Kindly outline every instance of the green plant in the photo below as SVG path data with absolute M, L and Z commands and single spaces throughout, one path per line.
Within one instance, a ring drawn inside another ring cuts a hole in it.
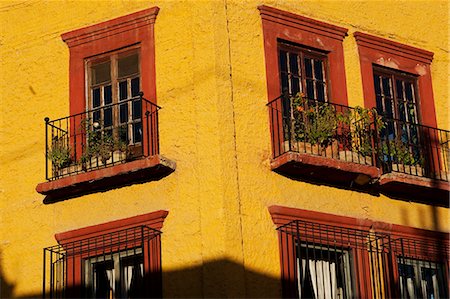
M 50 149 L 47 154 L 48 159 L 52 160 L 52 164 L 55 168 L 59 169 L 64 168 L 69 166 L 72 162 L 71 150 L 69 146 L 68 146 L 60 140 L 55 140 L 52 142 L 52 146 Z
M 384 159 L 390 162 L 406 165 L 423 165 L 423 157 L 421 157 L 420 153 L 412 150 L 405 143 L 398 139 L 393 140 L 389 140 L 388 142 L 384 142 L 381 147 L 381 154 L 383 155 Z
M 306 100 L 303 94 L 299 94 L 291 98 L 292 106 L 292 120 L 293 136 L 294 140 L 307 142 L 313 145 L 318 145 L 322 147 L 327 147 L 333 142 L 335 135 L 338 123 L 337 115 L 334 107 L 327 103 L 319 103 Z
M 381 131 L 385 126 L 381 116 L 377 114 L 376 108 L 371 109 L 363 108 L 357 105 L 352 112 L 353 116 L 349 117 L 349 120 L 353 118 L 352 127 L 353 136 L 352 141 L 352 148 L 360 154 L 364 156 L 368 156 L 372 155 L 375 151 L 374 145 L 372 142 L 372 138 L 374 134 L 379 135 Z

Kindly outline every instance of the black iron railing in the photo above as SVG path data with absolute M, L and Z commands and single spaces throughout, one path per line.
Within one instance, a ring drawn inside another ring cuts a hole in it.
M 299 220 L 295 220 L 278 228 L 281 253 L 283 298 L 391 298 L 390 290 L 385 288 L 390 269 L 389 264 L 389 235 L 372 232 L 368 230 L 353 229 Z
M 354 108 L 342 105 L 305 99 L 300 96 L 283 95 L 268 103 L 272 133 L 273 157 L 275 158 L 287 152 L 297 152 L 320 156 L 366 165 L 376 165 L 376 150 L 375 146 L 377 134 L 377 116 L 375 111 L 361 108 Z
M 272 145 L 274 158 L 278 157 L 287 152 L 296 152 L 319 156 L 355 163 L 380 167 L 384 173 L 395 172 L 446 181 L 450 181 L 450 131 L 388 118 L 377 114 L 376 109 L 367 109 L 305 99 L 298 95 L 283 95 L 268 103 L 271 128 Z
M 109 233 L 69 242 L 45 248 L 43 252 L 43 298 L 145 298 L 161 296 L 161 255 L 160 238 L 161 232 L 146 226 L 138 226 Z
M 393 260 L 396 266 L 397 270 L 395 277 L 395 289 L 398 292 L 395 297 L 406 298 L 448 298 L 449 293 L 448 286 L 449 277 L 448 266 L 450 253 L 447 241 L 442 240 L 442 243 L 431 242 L 424 240 L 417 240 L 409 238 L 401 238 L 393 241 L 391 245 L 393 256 Z
M 144 98 L 142 93 L 137 97 L 103 106 L 77 114 L 53 120 L 45 118 L 46 128 L 46 180 L 53 180 L 66 176 L 110 166 L 127 161 L 147 156 L 159 154 L 158 117 L 158 111 L 160 107 Z
M 446 181 L 450 181 L 449 165 L 450 167 L 450 131 L 444 130 L 423 125 L 411 123 L 396 119 L 383 118 L 384 127 L 380 133 L 378 148 L 380 164 L 384 173 L 396 172 L 439 180 Z

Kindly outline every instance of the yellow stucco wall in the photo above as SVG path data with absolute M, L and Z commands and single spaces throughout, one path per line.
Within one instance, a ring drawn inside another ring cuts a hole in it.
M 347 89 L 351 106 L 362 105 L 362 89 L 358 55 L 353 32 L 361 31 L 435 52 L 432 68 L 433 88 L 439 128 L 449 129 L 448 42 L 448 2 L 410 1 L 383 2 L 293 1 L 242 1 L 238 0 L 210 1 L 0 1 L 0 276 L 9 288 L 1 291 L 11 296 L 40 296 L 42 284 L 42 248 L 56 243 L 53 234 L 162 209 L 170 211 L 163 228 L 162 247 L 164 278 L 164 297 L 186 296 L 275 297 L 281 294 L 277 279 L 280 273 L 277 235 L 267 207 L 274 204 L 441 231 L 450 231 L 448 209 L 393 199 L 292 180 L 270 171 L 269 163 L 271 155 L 263 42 L 261 20 L 257 6 L 264 4 L 347 28 L 350 34 L 344 40 Z M 68 48 L 59 36 L 63 33 L 154 6 L 161 7 L 155 26 L 155 37 L 158 104 L 163 107 L 159 120 L 161 154 L 177 162 L 177 171 L 161 180 L 83 196 L 51 204 L 43 204 L 43 196 L 34 191 L 36 184 L 44 181 L 44 117 L 55 118 L 68 115 Z M 223 268 L 229 269 L 232 275 L 224 274 Z M 275 278 L 267 284 L 264 277 Z M 189 274 L 180 276 L 168 273 Z

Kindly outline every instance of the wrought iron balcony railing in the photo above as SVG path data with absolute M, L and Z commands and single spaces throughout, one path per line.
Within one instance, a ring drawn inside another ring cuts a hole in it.
M 446 181 L 450 181 L 449 165 L 450 167 L 450 131 L 440 129 L 418 124 L 411 123 L 396 119 L 383 118 L 383 128 L 380 132 L 378 148 L 380 164 L 384 173 L 389 173 L 394 172 Z
M 272 137 L 273 157 L 276 158 L 287 152 L 295 152 L 325 157 L 359 164 L 376 166 L 382 169 L 383 173 L 396 172 L 444 181 L 450 181 L 450 131 L 388 118 L 377 114 L 376 109 L 367 109 L 359 107 L 354 108 L 337 104 L 316 101 L 303 98 L 299 96 L 289 96 L 283 95 L 268 103 Z
M 306 99 L 300 96 L 281 96 L 268 103 L 272 132 L 273 156 L 275 158 L 287 152 L 296 152 L 314 155 L 356 163 L 366 165 L 376 165 L 376 157 L 377 119 L 376 113 L 372 110 L 360 108 L 354 108 L 342 105 Z
M 77 114 L 53 120 L 45 119 L 46 127 L 46 180 L 52 180 L 71 175 L 110 166 L 143 157 L 159 154 L 158 117 L 158 111 L 160 107 L 143 98 L 143 93 L 137 97 L 103 106 Z

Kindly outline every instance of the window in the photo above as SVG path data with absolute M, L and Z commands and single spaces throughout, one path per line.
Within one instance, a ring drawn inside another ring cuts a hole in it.
M 56 298 L 138 298 L 161 297 L 161 231 L 162 223 L 167 214 L 166 210 L 151 213 L 55 235 L 59 244 L 44 249 L 44 282 L 43 297 Z
M 87 65 L 89 77 L 89 90 L 88 94 L 89 110 L 92 111 L 89 117 L 94 125 L 93 129 L 105 134 L 118 138 L 127 145 L 140 145 L 142 140 L 142 102 L 139 97 L 140 93 L 140 69 L 139 48 L 131 51 L 119 52 L 98 57 L 88 60 Z
M 283 93 L 287 93 L 291 95 L 295 95 L 299 92 L 303 92 L 308 99 L 323 102 L 328 101 L 328 91 L 326 77 L 327 59 L 326 53 L 320 53 L 320 52 L 283 43 L 279 43 L 279 57 L 281 84 L 281 89 Z
M 398 281 L 401 298 L 425 298 L 429 299 L 448 298 L 448 290 L 446 270 L 445 264 L 448 263 L 448 250 L 442 239 L 441 241 L 423 240 L 419 238 L 401 238 L 394 240 L 392 247 L 398 267 Z
M 313 221 L 308 221 L 299 219 L 287 223 L 278 227 L 281 255 L 283 297 L 288 298 L 357 298 L 375 294 L 381 296 L 385 294 L 381 287 L 383 283 L 382 278 L 385 261 L 382 256 L 389 251 L 382 244 L 388 240 L 387 235 L 375 233 L 365 230 L 354 229 L 343 226 L 331 225 Z M 370 270 L 378 274 L 370 276 Z

